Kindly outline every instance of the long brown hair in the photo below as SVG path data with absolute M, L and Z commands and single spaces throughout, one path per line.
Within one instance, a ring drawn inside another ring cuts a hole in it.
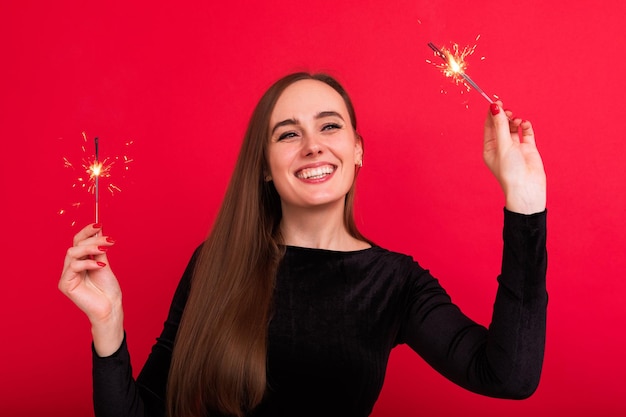
M 223 202 L 209 236 L 202 246 L 195 266 L 189 298 L 180 324 L 172 356 L 167 395 L 168 412 L 170 416 L 199 417 L 214 411 L 227 415 L 242 416 L 262 401 L 266 388 L 267 332 L 271 314 L 272 297 L 276 273 L 284 252 L 279 227 L 282 216 L 280 198 L 272 182 L 264 181 L 264 173 L 269 172 L 265 155 L 269 139 L 269 120 L 278 98 L 287 87 L 299 80 L 312 79 L 322 81 L 336 90 L 344 98 L 353 128 L 356 133 L 356 119 L 352 102 L 343 87 L 330 75 L 300 72 L 288 75 L 275 82 L 261 98 L 253 113 Z M 353 213 L 355 183 L 345 197 L 344 221 L 349 233 L 359 239 L 366 240 L 357 229 Z

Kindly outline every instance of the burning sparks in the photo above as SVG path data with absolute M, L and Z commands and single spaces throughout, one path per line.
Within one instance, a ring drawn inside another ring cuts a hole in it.
M 120 156 L 110 157 L 100 160 L 98 154 L 98 139 L 95 137 L 95 154 L 91 155 L 86 151 L 87 138 L 86 133 L 82 131 L 83 143 L 81 146 L 82 156 L 80 163 L 75 164 L 66 156 L 63 157 L 63 165 L 66 169 L 70 169 L 78 175 L 74 177 L 71 188 L 75 190 L 84 191 L 95 196 L 95 221 L 99 222 L 99 186 L 102 185 L 113 195 L 117 192 L 122 191 L 121 187 L 112 182 L 112 176 L 114 169 L 117 173 L 121 168 L 125 174 L 134 160 L 126 155 Z M 79 201 L 71 203 L 71 207 L 77 209 L 83 204 Z M 67 209 L 59 209 L 58 214 L 62 215 L 67 214 Z M 134 141 L 129 141 L 124 144 L 125 147 L 130 147 Z M 72 220 L 72 226 L 76 223 Z
M 470 85 L 467 85 L 461 74 L 463 74 L 467 68 L 466 58 L 472 55 L 475 51 L 477 44 L 471 46 L 466 46 L 461 50 L 459 45 L 455 43 L 450 49 L 443 47 L 437 50 L 433 49 L 436 55 L 444 61 L 443 63 L 436 63 L 430 60 L 425 61 L 440 69 L 445 76 L 453 79 L 456 85 L 463 84 L 469 92 Z M 432 48 L 432 47 L 433 43 L 428 45 Z
M 443 60 L 443 63 L 436 63 L 427 59 L 426 61 L 441 70 L 445 77 L 452 78 L 456 85 L 462 84 L 468 92 L 472 87 L 483 96 L 488 102 L 493 103 L 493 101 L 465 72 L 468 65 L 466 59 L 474 53 L 477 45 L 469 46 L 465 46 L 462 50 L 456 42 L 451 49 L 443 47 L 441 48 L 436 47 L 432 42 L 427 45 L 433 50 L 434 54 Z M 476 41 L 481 37 L 478 34 Z M 481 61 L 485 58 L 481 56 Z
M 116 162 L 122 164 L 124 171 L 129 171 L 129 164 L 134 161 L 125 155 L 120 157 L 113 158 L 108 157 L 101 161 L 99 160 L 97 155 L 87 157 L 83 157 L 80 166 L 79 175 L 71 186 L 74 188 L 80 188 L 84 189 L 89 193 L 94 194 L 97 180 L 104 181 L 106 189 L 112 194 L 122 189 L 111 181 L 112 175 L 112 170 Z M 74 164 L 64 157 L 64 167 L 75 169 Z M 85 143 L 88 141 L 85 132 L 82 132 L 83 139 Z M 129 146 L 134 143 L 131 140 L 124 145 Z M 81 148 L 85 154 L 85 144 Z

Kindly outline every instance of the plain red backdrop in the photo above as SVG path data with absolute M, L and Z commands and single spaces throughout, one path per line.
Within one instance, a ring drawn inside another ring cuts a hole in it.
M 0 4 L 0 155 L 2 258 L 0 413 L 4 416 L 91 416 L 90 337 L 88 321 L 56 288 L 64 254 L 79 226 L 93 220 L 93 197 L 82 193 L 80 209 L 70 209 L 77 196 L 61 157 L 79 158 L 83 130 L 90 141 L 98 135 L 102 157 L 127 154 L 133 159 L 128 172 L 114 171 L 112 180 L 123 189 L 114 196 L 101 191 L 101 222 L 117 243 L 108 256 L 124 290 L 126 326 L 135 372 L 139 371 L 163 323 L 174 288 L 193 249 L 206 236 L 228 181 L 248 117 L 262 92 L 278 77 L 295 70 L 329 71 L 340 79 L 352 94 L 366 146 L 364 166 L 359 179 L 357 219 L 364 233 L 383 246 L 410 254 L 439 278 L 459 306 L 478 321 L 488 325 L 501 254 L 502 193 L 481 160 L 481 130 L 488 103 L 474 91 L 464 93 L 425 60 L 433 57 L 426 43 L 478 45 L 467 72 L 487 93 L 496 94 L 517 114 L 533 121 L 549 180 L 549 319 L 544 371 L 537 393 L 525 401 L 495 400 L 461 390 L 430 369 L 419 357 L 401 346 L 392 354 L 387 378 L 373 416 L 623 416 L 626 412 L 625 309 L 625 192 L 623 124 L 625 1 L 520 1 L 516 2 L 434 1 L 266 1 L 108 2 L 11 0 Z

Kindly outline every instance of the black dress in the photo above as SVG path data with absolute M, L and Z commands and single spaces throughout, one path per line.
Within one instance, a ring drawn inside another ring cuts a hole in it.
M 369 416 L 382 387 L 390 351 L 399 344 L 407 344 L 439 372 L 457 384 L 479 394 L 502 398 L 522 399 L 532 394 L 538 385 L 543 360 L 547 304 L 546 281 L 546 212 L 526 216 L 505 211 L 503 261 L 492 319 L 488 329 L 465 316 L 431 275 L 410 257 L 375 246 L 365 250 L 342 252 L 288 246 L 277 276 L 274 311 L 270 325 L 267 369 L 268 391 L 265 399 L 251 415 L 255 417 L 310 416 Z M 188 294 L 194 254 L 177 288 L 164 328 L 135 383 L 133 379 L 126 341 L 113 356 L 102 358 L 93 353 L 94 408 L 97 416 L 164 416 L 164 399 L 173 343 Z

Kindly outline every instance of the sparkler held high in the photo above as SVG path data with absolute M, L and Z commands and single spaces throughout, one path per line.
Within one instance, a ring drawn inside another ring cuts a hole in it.
M 445 72 L 447 76 L 453 77 L 458 80 L 458 76 L 462 78 L 466 86 L 470 86 L 483 96 L 489 103 L 494 103 L 491 97 L 484 92 L 465 72 L 466 63 L 462 59 L 473 52 L 473 47 L 469 52 L 465 52 L 458 56 L 448 51 L 443 51 L 436 46 L 432 42 L 427 44 L 434 52 L 438 56 L 445 62 Z

